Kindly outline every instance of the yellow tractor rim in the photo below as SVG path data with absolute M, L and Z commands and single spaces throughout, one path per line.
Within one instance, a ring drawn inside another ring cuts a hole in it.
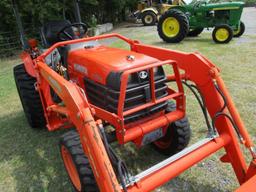
M 149 24 L 153 22 L 153 18 L 152 15 L 146 15 L 145 18 L 145 22 Z
M 229 37 L 229 31 L 228 30 L 224 28 L 221 28 L 217 30 L 216 33 L 216 39 L 219 41 L 224 41 L 228 39 Z
M 162 26 L 162 30 L 165 36 L 166 35 L 168 37 L 173 37 L 177 36 L 180 30 L 180 25 L 177 19 L 173 17 L 169 17 L 165 19 Z
M 239 26 L 238 30 L 234 30 L 233 33 L 233 35 L 237 35 L 240 31 L 240 27 Z

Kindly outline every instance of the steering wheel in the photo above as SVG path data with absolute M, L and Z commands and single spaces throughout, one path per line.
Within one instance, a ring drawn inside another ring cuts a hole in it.
M 61 29 L 57 34 L 57 38 L 62 41 L 78 39 L 79 38 L 83 38 L 88 30 L 88 28 L 87 24 L 83 23 L 73 23 L 71 24 L 66 26 Z M 67 32 L 68 29 L 72 30 L 72 31 L 75 35 L 75 36 L 74 38 L 71 34 Z M 73 28 L 76 28 L 77 30 L 78 31 L 74 31 Z M 67 38 L 69 39 L 66 39 Z

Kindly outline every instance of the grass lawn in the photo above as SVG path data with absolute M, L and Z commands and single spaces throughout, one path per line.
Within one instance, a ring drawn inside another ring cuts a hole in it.
M 65 192 L 72 191 L 60 157 L 58 145 L 59 137 L 64 131 L 54 132 L 50 133 L 45 130 L 35 130 L 30 128 L 27 123 L 17 94 L 13 78 L 12 67 L 21 62 L 18 59 L 0 60 L 0 172 L 0 191 L 12 192 L 16 191 L 21 192 L 33 191 L 42 192 L 60 191 Z M 114 31 L 148 44 L 190 52 L 198 51 L 207 57 L 221 69 L 223 78 L 255 143 L 256 141 L 256 128 L 255 124 L 256 114 L 256 97 L 255 74 L 256 36 L 250 35 L 246 35 L 238 39 L 234 39 L 228 45 L 219 45 L 212 42 L 210 33 L 205 32 L 197 38 L 188 38 L 180 44 L 171 45 L 163 43 L 159 38 L 154 27 L 122 27 Z M 168 184 L 156 190 L 165 192 L 169 191 L 178 192 L 186 191 L 197 192 L 206 192 L 233 191 L 238 185 L 234 174 L 230 166 L 222 164 L 217 160 L 223 154 L 223 150 L 195 166 L 168 183 Z M 122 152 L 122 156 L 127 162 L 132 172 L 140 171 L 164 158 L 147 146 L 138 151 L 130 144 L 125 148 L 121 147 L 117 150 Z M 192 143 L 205 136 L 205 132 L 206 128 L 199 108 L 191 94 L 187 90 L 188 98 L 188 114 L 193 131 Z

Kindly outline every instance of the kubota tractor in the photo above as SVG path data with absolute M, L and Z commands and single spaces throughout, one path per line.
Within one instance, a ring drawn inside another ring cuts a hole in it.
M 51 21 L 43 26 L 41 32 L 43 44 L 47 46 L 45 51 L 39 49 L 35 40 L 26 40 L 14 0 L 14 8 L 19 27 L 24 50 L 21 55 L 23 63 L 14 67 L 14 76 L 21 102 L 29 125 L 34 128 L 45 127 L 50 131 L 62 129 L 68 130 L 60 139 L 60 152 L 67 172 L 75 190 L 81 192 L 137 192 L 150 191 L 162 185 L 205 158 L 223 148 L 225 152 L 220 161 L 231 164 L 241 186 L 236 192 L 254 192 L 256 184 L 256 154 L 254 146 L 227 90 L 221 78 L 219 69 L 207 59 L 198 53 L 186 53 L 145 45 L 117 34 L 110 34 L 93 37 L 83 37 L 87 29 L 86 24 L 81 23 L 77 1 L 75 1 L 77 13 L 77 23 L 71 23 L 65 20 L 61 21 Z M 136 175 L 131 175 L 124 162 L 117 156 L 110 143 L 115 141 L 122 145 L 129 142 L 133 142 L 139 147 L 151 143 L 156 150 L 166 155 L 167 159 Z M 202 109 L 208 129 L 206 138 L 188 147 L 191 132 L 186 113 L 186 100 L 183 85 L 187 86 L 195 95 Z M 114 37 L 122 40 L 130 46 L 130 50 L 125 50 L 102 45 L 98 42 L 103 39 L 109 39 Z M 247 148 L 251 155 L 251 164 L 247 166 L 239 142 Z M 107 130 L 105 126 L 112 126 L 115 130 Z M 74 33 L 73 27 L 79 30 Z M 168 82 L 173 82 L 171 86 Z

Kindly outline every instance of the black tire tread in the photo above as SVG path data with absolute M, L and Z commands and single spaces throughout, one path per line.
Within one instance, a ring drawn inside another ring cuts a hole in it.
M 191 135 L 191 130 L 188 118 L 186 117 L 183 118 L 174 122 L 169 125 L 172 127 L 168 128 L 167 133 L 168 135 L 168 131 L 173 131 L 173 140 L 171 144 L 168 148 L 163 149 L 158 147 L 155 144 L 154 147 L 155 149 L 162 154 L 170 156 L 175 154 L 181 151 L 185 148 L 186 148 L 190 141 Z M 174 102 L 170 101 L 169 100 L 168 105 L 166 111 L 167 112 L 171 112 L 175 110 L 176 110 L 176 106 Z
M 176 9 L 172 9 L 168 11 L 166 11 L 160 18 L 157 27 L 158 33 L 161 39 L 168 43 L 177 43 L 183 40 L 187 35 L 189 31 L 189 22 L 187 16 L 181 11 Z M 165 36 L 164 32 L 162 30 L 162 25 L 165 19 L 169 17 L 174 17 L 179 21 L 180 25 L 180 30 L 179 34 L 175 37 L 170 38 L 170 37 Z
M 82 192 L 99 192 L 98 186 L 96 181 L 88 159 L 84 153 L 80 140 L 80 138 L 78 134 L 75 130 L 71 130 L 64 134 L 62 136 L 60 140 L 60 149 L 62 145 L 63 146 L 69 151 L 72 157 L 74 163 L 77 169 L 82 187 Z
M 237 37 L 235 38 L 242 36 L 244 34 L 245 30 L 245 25 L 241 20 L 240 22 L 240 29 L 239 33 L 234 35 L 233 37 Z
M 215 42 L 220 44 L 224 44 L 228 43 L 232 40 L 233 36 L 233 31 L 229 25 L 225 24 L 221 24 L 221 25 L 216 26 L 214 29 L 212 33 L 212 37 Z M 228 39 L 224 40 L 226 41 L 221 41 L 217 40 L 216 35 L 216 33 L 219 28 L 224 28 L 228 30 L 230 35 L 229 35 Z
M 155 25 L 156 21 L 157 23 L 157 18 L 156 14 L 151 11 L 146 11 L 142 13 L 141 19 L 144 26 L 150 26 Z M 146 15 L 150 15 L 154 18 L 153 19 L 152 23 L 146 23 L 145 20 Z
M 205 29 L 203 28 L 196 28 L 194 29 L 190 31 L 189 31 L 187 36 L 191 37 L 195 37 L 202 33 L 202 31 Z
M 46 121 L 44 116 L 44 112 L 39 93 L 35 89 L 34 84 L 36 83 L 36 79 L 28 74 L 25 69 L 25 68 L 24 64 L 20 64 L 16 66 L 15 66 L 13 70 L 14 74 L 14 77 L 19 96 L 22 104 L 25 115 L 29 124 L 32 128 L 42 128 L 46 126 Z

